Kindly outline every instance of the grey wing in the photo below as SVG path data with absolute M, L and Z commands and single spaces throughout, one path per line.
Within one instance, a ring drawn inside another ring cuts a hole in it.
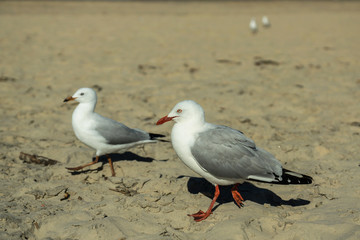
M 274 156 L 262 149 L 256 147 L 255 143 L 241 132 L 225 126 L 220 126 L 214 125 L 214 127 L 199 134 L 194 144 L 191 149 L 193 155 L 203 169 L 207 171 L 216 177 L 227 179 L 245 179 L 250 178 L 265 181 L 271 181 L 282 174 L 282 169 L 281 164 Z
M 140 141 L 149 140 L 150 138 L 148 133 L 139 129 L 132 129 L 121 123 L 111 119 L 103 117 L 100 115 L 96 115 L 96 121 L 97 123 L 95 129 L 98 133 L 106 139 L 106 143 L 114 145 L 121 144 L 126 144 Z

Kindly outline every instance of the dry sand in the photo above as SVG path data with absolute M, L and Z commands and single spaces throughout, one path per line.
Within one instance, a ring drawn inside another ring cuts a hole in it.
M 0 2 L 0 100 L 1 104 L 0 203 L 0 239 L 258 239 L 360 239 L 360 100 L 360 2 L 267 2 L 185 3 L 163 2 L 159 3 L 101 2 Z M 66 166 L 76 166 L 90 161 L 95 153 L 76 139 L 71 126 L 71 115 L 76 104 L 65 104 L 61 101 L 82 86 L 95 87 L 98 93 L 97 112 L 131 126 L 154 132 L 170 135 L 172 124 L 154 126 L 157 120 L 168 113 L 177 102 L 191 98 L 203 106 L 208 121 L 242 130 L 260 146 L 271 152 L 289 169 L 313 176 L 315 184 L 300 186 L 283 186 L 249 182 L 242 185 L 240 189 L 246 204 L 240 210 L 231 199 L 228 187 L 222 188 L 218 206 L 207 220 L 196 224 L 187 214 L 209 207 L 213 190 L 212 186 L 187 168 L 177 157 L 170 143 L 160 143 L 135 149 L 123 155 L 113 154 L 117 177 L 112 177 L 106 159 L 78 174 L 67 171 Z M 266 14 L 272 23 L 271 29 L 260 28 L 258 34 L 252 35 L 247 27 L 252 15 L 259 19 Z M 41 155 L 60 162 L 50 166 L 25 162 L 19 158 L 20 152 Z M 273 60 L 272 64 L 254 64 L 260 60 Z

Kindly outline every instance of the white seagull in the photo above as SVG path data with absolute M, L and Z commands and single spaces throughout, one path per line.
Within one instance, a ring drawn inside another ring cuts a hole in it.
M 257 33 L 258 29 L 256 21 L 257 20 L 253 17 L 250 22 L 249 25 L 249 27 L 251 31 L 253 34 Z
M 112 172 L 112 176 L 116 176 L 111 159 L 108 154 L 113 153 L 122 153 L 132 147 L 149 143 L 153 143 L 157 142 L 156 138 L 160 137 L 164 137 L 164 135 L 149 133 L 139 129 L 132 129 L 119 122 L 102 116 L 94 112 L 97 101 L 97 96 L 95 91 L 90 88 L 81 88 L 76 91 L 74 95 L 65 98 L 64 102 L 74 100 L 80 103 L 73 112 L 72 117 L 72 123 L 73 129 L 77 138 L 84 143 L 94 149 L 96 149 L 96 157 L 94 161 L 90 163 L 76 167 L 66 169 L 76 171 L 99 162 L 98 161 L 100 155 L 106 155 L 108 159 Z
M 263 16 L 262 19 L 262 23 L 265 28 L 269 28 L 271 25 L 269 20 L 267 16 Z
M 231 190 L 233 198 L 238 206 L 242 206 L 243 198 L 237 190 L 237 186 L 245 180 L 253 180 L 271 183 L 290 184 L 309 184 L 313 182 L 311 177 L 284 169 L 279 161 L 270 153 L 256 146 L 254 142 L 240 131 L 224 126 L 212 124 L 205 121 L 204 112 L 203 108 L 195 102 L 190 100 L 178 102 L 168 115 L 158 120 L 157 125 L 173 120 L 175 123 L 172 129 L 171 136 L 172 145 L 178 156 L 187 166 L 200 175 L 215 186 L 215 192 L 214 197 L 207 211 L 206 212 L 200 211 L 194 214 L 188 215 L 194 217 L 194 221 L 201 221 L 207 218 L 211 214 L 213 206 L 220 193 L 219 189 L 219 185 L 230 185 L 235 184 Z

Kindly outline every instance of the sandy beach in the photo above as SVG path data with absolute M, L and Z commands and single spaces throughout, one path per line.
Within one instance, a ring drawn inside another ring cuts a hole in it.
M 113 240 L 206 239 L 236 240 L 241 239 L 360 239 L 360 2 L 352 2 L 151 2 L 24 2 L 0 2 L 0 100 L 1 104 L 0 147 L 0 239 L 18 240 L 99 239 Z M 220 188 L 221 195 L 211 216 L 198 224 L 188 214 L 207 209 L 214 193 L 212 185 L 185 166 L 177 156 L 169 142 L 162 142 L 132 149 L 124 154 L 112 154 L 117 177 L 112 177 L 106 156 L 97 164 L 76 173 L 64 169 L 91 162 L 96 152 L 77 140 L 71 125 L 71 115 L 78 103 L 63 103 L 64 98 L 71 95 L 80 87 L 93 87 L 99 96 L 96 112 L 135 128 L 166 135 L 168 141 L 173 123 L 155 126 L 156 121 L 167 114 L 177 102 L 187 99 L 195 100 L 204 108 L 207 121 L 241 130 L 259 146 L 274 154 L 284 167 L 313 177 L 314 184 L 290 186 L 247 181 L 238 188 L 245 200 L 244 207 L 238 208 L 231 198 L 230 186 Z M 251 17 L 257 17 L 258 31 L 255 35 L 248 29 Z M 260 24 L 263 15 L 269 16 L 271 27 L 266 29 Z

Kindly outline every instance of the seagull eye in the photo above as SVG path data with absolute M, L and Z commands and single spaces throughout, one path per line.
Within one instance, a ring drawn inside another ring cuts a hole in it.
M 183 111 L 180 109 L 179 109 L 175 112 L 180 113 Z
M 80 93 L 81 96 L 85 95 L 83 94 L 85 93 Z

